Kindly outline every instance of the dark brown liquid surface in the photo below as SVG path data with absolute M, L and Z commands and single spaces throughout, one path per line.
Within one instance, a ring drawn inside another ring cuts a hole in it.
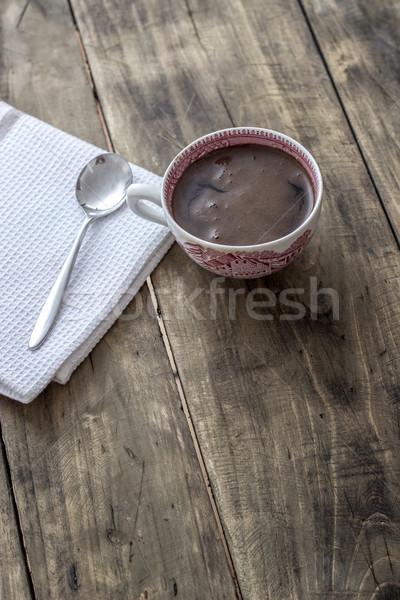
M 174 191 L 172 203 L 172 210 L 174 218 L 183 229 L 197 237 L 217 244 L 234 245 L 249 245 L 258 244 L 278 239 L 295 230 L 311 213 L 313 206 L 313 190 L 311 181 L 305 171 L 295 159 L 280 150 L 252 144 L 247 144 L 216 150 L 199 159 L 186 170 L 179 180 Z

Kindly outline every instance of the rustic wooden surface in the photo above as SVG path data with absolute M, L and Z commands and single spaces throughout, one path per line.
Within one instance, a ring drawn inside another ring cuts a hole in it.
M 35 403 L 17 407 L 10 401 L 4 401 L 1 412 L 5 442 L 11 453 L 9 458 L 14 490 L 22 525 L 36 597 L 56 600 L 72 596 L 78 598 L 173 598 L 178 592 L 184 598 L 233 598 L 235 593 L 219 534 L 208 499 L 174 381 L 154 317 L 146 310 L 140 319 L 129 320 L 129 311 L 116 324 L 80 368 L 80 376 L 73 378 L 68 386 L 50 385 Z M 144 305 L 148 305 L 146 292 L 144 288 L 140 292 Z
M 400 186 L 399 164 L 400 160 L 400 78 L 399 59 L 400 37 L 400 3 L 396 0 L 377 2 L 366 0 L 344 3 L 337 0 L 322 3 L 318 0 L 301 0 L 317 42 L 320 46 L 359 146 L 398 240 L 400 239 L 400 204 L 398 191 Z
M 235 587 L 188 427 L 148 293 L 144 287 L 139 293 L 145 309 L 140 319 L 130 318 L 135 312 L 135 302 L 80 367 L 68 386 L 51 385 L 32 405 L 20 406 L 3 398 L 0 408 L 3 438 L 7 449 L 11 481 L 0 471 L 0 490 L 4 499 L 1 540 L 1 600 L 29 598 L 30 591 L 26 584 L 25 560 L 29 565 L 35 598 L 60 600 L 69 597 L 83 598 L 166 599 L 177 597 L 198 599 L 235 597 Z M 3 89 L 27 88 L 32 78 L 37 81 L 34 90 L 17 98 L 4 92 L 2 97 L 18 107 L 72 133 L 104 147 L 106 143 L 67 3 L 50 1 L 28 6 L 20 20 L 25 3 L 17 11 L 11 0 L 5 14 L 10 69 L 3 76 Z M 21 550 L 8 487 L 12 490 L 18 510 L 26 555 Z M 54 115 L 54 106 L 64 95 L 77 101 Z M 44 61 L 44 50 L 52 45 L 57 49 Z M 19 37 L 15 38 L 15 25 L 19 21 Z M 27 60 L 31 66 L 24 80 Z
M 29 578 L 26 567 L 25 558 L 19 534 L 12 490 L 9 475 L 6 471 L 7 462 L 3 446 L 0 458 L 0 507 L 1 529 L 0 570 L 0 599 L 16 598 L 33 599 L 29 585 Z
M 85 69 L 67 2 L 62 1 L 37 3 L 24 0 L 3 0 L 0 13 L 0 97 L 22 110 L 103 148 L 105 142 L 104 135 L 97 114 L 94 97 L 88 82 Z
M 305 144 L 320 162 L 326 187 L 320 230 L 303 256 L 285 270 L 266 279 L 247 282 L 217 279 L 194 264 L 175 245 L 151 276 L 161 315 L 159 322 L 145 310 L 139 319 L 131 319 L 132 304 L 64 387 L 53 384 L 27 408 L 3 399 L 0 407 L 5 465 L 0 474 L 0 489 L 11 489 L 6 505 L 14 516 L 1 522 L 1 540 L 12 540 L 5 556 L 0 552 L 3 598 L 91 598 L 194 598 L 391 600 L 400 597 L 399 421 L 399 253 L 391 227 L 398 227 L 396 140 L 383 141 L 395 128 L 398 105 L 391 103 L 399 81 L 383 59 L 394 52 L 396 7 L 394 1 L 338 3 L 334 0 L 274 1 L 115 1 L 74 0 L 67 2 L 6 2 L 2 17 L 1 97 L 16 106 L 99 145 L 106 143 L 74 28 L 75 21 L 113 145 L 128 158 L 161 174 L 178 150 L 200 134 L 233 124 L 266 126 L 286 132 Z M 281 291 L 303 288 L 289 297 L 305 304 L 307 314 L 299 321 L 281 318 L 295 312 L 278 301 Z M 267 288 L 277 296 L 276 307 L 249 310 L 249 299 L 260 299 Z M 335 289 L 339 299 L 339 319 L 334 316 L 330 293 L 320 293 L 318 308 L 310 295 L 314 287 Z M 15 558 L 23 568 L 11 580 L 4 567 Z M 383 116 L 379 123 L 370 120 L 373 110 Z M 143 287 L 140 296 L 146 303 L 149 291 Z M 207 476 L 214 496 L 207 494 Z
M 87 83 L 87 78 L 67 4 L 63 2 L 49 2 L 27 6 L 26 0 L 3 0 L 0 12 L 0 97 L 16 107 L 97 145 L 104 146 L 105 141 L 103 131 L 98 119 L 92 92 Z M 30 577 L 22 538 L 26 533 L 26 527 L 19 522 L 13 506 L 16 491 L 12 486 L 18 475 L 14 473 L 12 482 L 4 461 L 6 449 L 1 453 L 0 484 L 1 517 L 0 564 L 0 600 L 31 599 Z M 23 459 L 17 469 L 22 473 L 28 470 L 28 463 Z M 2 401 L 0 417 L 6 427 L 3 409 L 8 404 Z M 17 415 L 18 407 L 10 405 L 12 413 Z M 35 507 L 36 499 L 28 510 Z M 65 29 L 67 35 L 61 35 Z

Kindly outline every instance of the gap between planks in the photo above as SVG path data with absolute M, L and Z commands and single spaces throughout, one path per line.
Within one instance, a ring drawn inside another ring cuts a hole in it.
M 0 452 L 0 456 L 3 460 L 5 467 L 7 486 L 10 497 L 16 525 L 21 553 L 23 557 L 25 566 L 27 583 L 31 598 L 31 600 L 35 600 L 37 597 L 35 593 L 31 569 L 30 566 L 28 554 L 25 543 L 21 521 L 13 485 L 10 466 L 7 454 L 6 447 L 2 431 L 1 422 L 0 424 L 0 444 L 1 448 Z
M 317 51 L 320 56 L 325 69 L 331 82 L 332 86 L 350 130 L 361 157 L 384 213 L 391 231 L 398 246 L 400 249 L 400 239 L 393 222 L 383 200 L 367 161 L 357 137 L 356 132 L 353 127 L 351 121 L 341 97 L 326 59 L 324 55 L 316 34 L 308 16 L 302 0 L 297 0 L 299 6 L 309 30 Z
M 192 420 L 189 408 L 178 371 L 158 301 L 151 278 L 152 277 L 148 276 L 146 282 L 156 316 L 158 325 L 174 378 L 184 414 L 187 422 L 194 447 L 213 513 L 221 538 L 227 561 L 234 582 L 237 598 L 239 600 L 243 600 L 236 573 L 219 512 L 217 506 L 206 467 L 197 436 Z M 111 152 L 115 152 L 108 126 L 105 117 L 97 92 L 94 80 L 77 22 L 71 5 L 70 0 L 66 0 L 68 4 L 86 71 L 88 79 L 94 98 L 101 125 L 106 139 L 107 149 Z

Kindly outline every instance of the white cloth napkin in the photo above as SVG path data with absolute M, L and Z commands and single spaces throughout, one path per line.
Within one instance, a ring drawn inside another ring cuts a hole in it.
M 75 192 L 76 179 L 84 165 L 91 159 L 104 151 L 0 102 L 0 215 L 1 223 L 0 246 L 0 393 L 24 403 L 30 402 L 53 380 L 63 383 L 67 382 L 72 372 L 88 354 L 122 312 L 171 245 L 173 238 L 167 229 L 136 217 L 125 205 L 115 213 L 93 223 L 86 234 L 55 324 L 45 342 L 36 350 L 29 350 L 28 342 L 36 320 L 84 219 L 84 214 L 76 199 Z M 158 184 L 160 177 L 132 164 L 133 181 Z

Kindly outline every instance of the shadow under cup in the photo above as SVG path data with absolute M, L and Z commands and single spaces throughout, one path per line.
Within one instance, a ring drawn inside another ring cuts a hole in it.
M 198 264 L 217 275 L 236 278 L 247 279 L 266 276 L 283 268 L 292 262 L 302 251 L 310 240 L 316 228 L 320 213 L 322 194 L 322 177 L 316 161 L 304 147 L 288 136 L 271 130 L 256 128 L 232 128 L 215 132 L 198 139 L 182 150 L 172 162 L 164 175 L 162 187 L 162 204 L 165 212 L 167 223 L 177 241 L 185 252 Z M 292 156 L 307 173 L 312 183 L 314 198 L 312 212 L 299 227 L 284 237 L 265 243 L 248 246 L 230 246 L 214 243 L 197 238 L 180 227 L 176 222 L 172 213 L 172 204 L 174 189 L 180 177 L 191 164 L 215 150 L 234 146 L 254 144 L 278 149 Z

